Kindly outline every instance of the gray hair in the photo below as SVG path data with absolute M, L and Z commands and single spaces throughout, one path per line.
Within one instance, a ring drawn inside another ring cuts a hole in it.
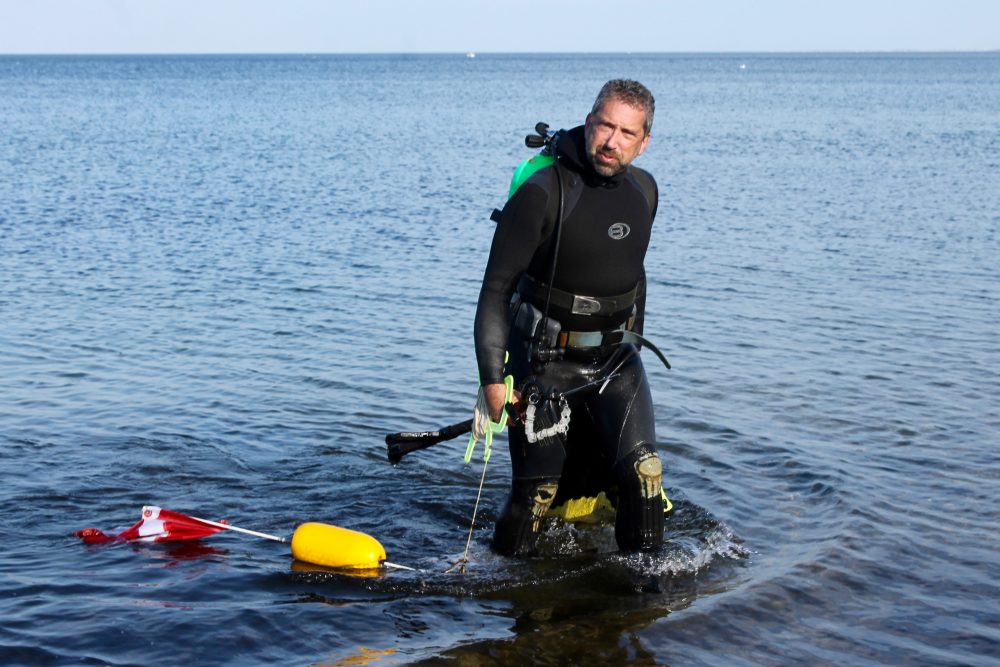
M 635 80 L 621 79 L 615 79 L 607 82 L 601 89 L 592 108 L 591 113 L 597 113 L 610 99 L 615 99 L 644 112 L 644 132 L 648 135 L 651 130 L 655 109 L 655 102 L 652 94 L 644 85 Z

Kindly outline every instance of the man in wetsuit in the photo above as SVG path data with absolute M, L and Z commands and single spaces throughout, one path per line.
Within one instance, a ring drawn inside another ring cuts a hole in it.
M 615 539 L 622 551 L 653 551 L 662 544 L 664 520 L 661 493 L 661 464 L 656 454 L 652 398 L 632 332 L 641 334 L 645 299 L 644 259 L 656 210 L 657 188 L 649 173 L 630 165 L 648 146 L 655 102 L 648 90 L 636 81 L 612 80 L 602 88 L 584 125 L 557 135 L 556 164 L 537 171 L 510 197 L 499 217 L 480 294 L 475 324 L 475 343 L 481 382 L 479 406 L 497 422 L 506 408 L 504 375 L 513 375 L 517 390 L 550 397 L 593 383 L 568 397 L 570 420 L 567 434 L 531 439 L 536 434 L 512 422 L 508 436 L 513 475 L 510 495 L 495 528 L 494 549 L 506 555 L 529 555 L 534 551 L 541 516 L 555 502 L 605 491 L 616 501 Z M 564 414 L 553 399 L 548 427 Z

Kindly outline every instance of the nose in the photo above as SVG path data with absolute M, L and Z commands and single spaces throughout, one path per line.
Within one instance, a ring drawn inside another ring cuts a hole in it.
M 617 149 L 618 147 L 621 136 L 619 129 L 615 128 L 610 130 L 610 131 L 604 142 L 605 147 L 609 149 Z

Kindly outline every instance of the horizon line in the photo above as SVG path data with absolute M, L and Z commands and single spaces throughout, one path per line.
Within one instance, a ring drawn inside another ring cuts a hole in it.
M 565 55 L 606 56 L 637 55 L 801 55 L 820 54 L 843 55 L 882 54 L 955 54 L 1000 53 L 1000 47 L 984 49 L 854 49 L 785 50 L 679 51 L 479 51 L 474 50 L 436 51 L 147 51 L 98 51 L 88 52 L 30 51 L 0 52 L 0 56 L 350 56 L 359 55 L 382 56 L 476 56 Z

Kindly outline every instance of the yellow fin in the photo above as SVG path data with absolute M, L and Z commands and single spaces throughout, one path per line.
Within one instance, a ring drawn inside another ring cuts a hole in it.
M 609 517 L 614 518 L 615 509 L 602 491 L 597 496 L 578 498 L 568 500 L 557 507 L 551 508 L 545 515 L 560 518 L 566 521 L 589 523 L 596 523 L 606 521 Z

